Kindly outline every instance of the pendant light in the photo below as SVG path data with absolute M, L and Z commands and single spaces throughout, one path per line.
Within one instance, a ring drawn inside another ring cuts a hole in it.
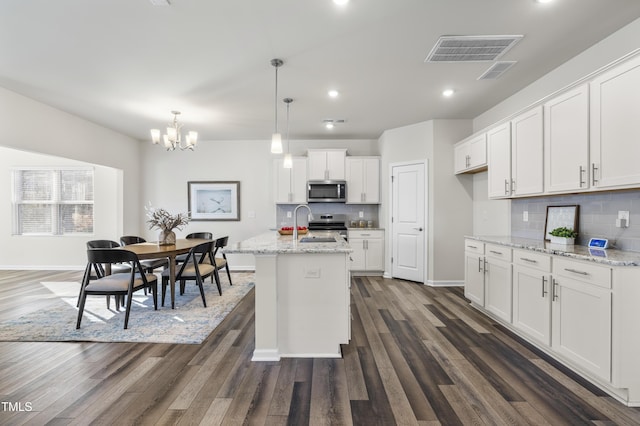
M 290 152 L 290 140 L 289 123 L 290 105 L 294 100 L 291 98 L 286 98 L 282 100 L 285 102 L 287 111 L 287 120 L 286 118 L 287 126 L 287 131 L 286 135 L 287 143 L 287 151 L 284 157 L 283 166 L 286 169 L 292 169 L 292 156 Z
M 279 154 L 283 152 L 282 142 L 281 135 L 278 131 L 278 113 L 277 115 L 278 107 L 278 68 L 283 65 L 283 61 L 280 59 L 272 59 L 271 64 L 275 69 L 275 130 L 272 136 L 271 147 L 271 153 L 275 154 Z

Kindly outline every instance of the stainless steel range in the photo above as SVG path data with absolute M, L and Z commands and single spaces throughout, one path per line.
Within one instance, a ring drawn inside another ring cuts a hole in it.
M 348 237 L 346 222 L 346 215 L 338 214 L 323 214 L 319 215 L 314 215 L 314 219 L 310 220 L 308 227 L 310 231 L 336 231 L 346 240 Z

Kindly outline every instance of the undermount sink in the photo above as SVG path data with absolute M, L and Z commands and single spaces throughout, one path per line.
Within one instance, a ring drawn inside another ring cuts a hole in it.
M 304 237 L 299 240 L 299 242 L 304 243 L 334 243 L 336 242 L 335 238 L 325 237 Z

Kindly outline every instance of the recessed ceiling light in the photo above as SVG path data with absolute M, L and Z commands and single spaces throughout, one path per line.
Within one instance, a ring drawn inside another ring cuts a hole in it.
M 326 129 L 333 129 L 334 127 L 334 126 L 333 122 L 329 122 L 325 123 L 325 125 Z
M 550 3 L 554 0 L 536 0 L 536 2 L 541 3 Z
M 329 90 L 328 92 L 328 96 L 332 98 L 335 98 L 339 96 L 339 92 L 336 90 Z
M 445 89 L 442 93 L 443 96 L 448 97 L 450 97 L 456 92 L 452 89 Z
M 342 6 L 346 5 L 349 1 L 350 0 L 333 0 L 333 2 L 337 5 Z

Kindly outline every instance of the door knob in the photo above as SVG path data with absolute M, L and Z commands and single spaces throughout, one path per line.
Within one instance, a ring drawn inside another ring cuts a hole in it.
M 417 227 L 419 228 L 414 228 L 412 229 L 417 230 L 421 232 L 423 231 L 423 228 L 421 227 Z

